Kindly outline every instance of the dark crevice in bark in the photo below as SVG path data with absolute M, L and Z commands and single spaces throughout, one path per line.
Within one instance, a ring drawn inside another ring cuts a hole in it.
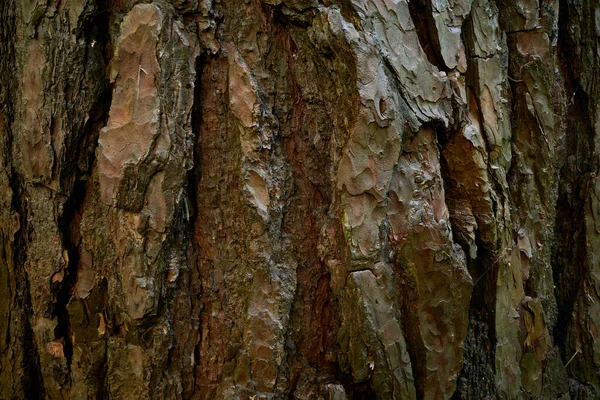
M 479 228 L 475 229 L 475 244 L 477 251 L 474 260 L 470 256 L 470 243 L 457 228 L 462 210 L 456 209 L 463 206 L 461 202 L 455 200 L 463 196 L 456 184 L 443 150 L 454 135 L 461 134 L 457 131 L 445 132 L 439 127 L 437 136 L 440 147 L 440 167 L 444 186 L 445 198 L 449 213 L 454 242 L 459 244 L 466 257 L 467 268 L 472 280 L 473 285 L 469 308 L 469 319 L 466 337 L 463 346 L 463 366 L 457 377 L 457 387 L 452 399 L 491 398 L 494 394 L 494 367 L 496 343 L 494 313 L 496 278 L 498 266 L 498 260 L 494 260 L 482 239 Z
M 377 399 L 377 395 L 373 388 L 375 386 L 371 378 L 368 380 L 363 382 L 357 383 L 352 383 L 351 386 L 345 388 L 348 390 L 349 397 L 353 400 L 368 400 Z
M 497 266 L 491 263 L 480 237 L 479 229 L 475 233 L 475 242 L 478 250 L 476 259 L 467 258 L 467 267 L 473 280 L 473 289 L 469 309 L 469 324 L 465 341 L 463 347 L 463 367 L 457 378 L 457 387 L 453 399 L 492 398 L 494 394 L 494 380 L 495 350 L 496 345 L 494 313 L 493 306 L 495 302 L 495 290 L 489 289 L 495 287 Z M 469 249 L 463 245 L 463 250 L 468 254 Z M 450 211 L 452 220 L 452 209 Z
M 107 124 L 112 95 L 107 66 L 109 62 L 104 51 L 109 45 L 108 24 L 110 13 L 93 13 L 94 9 L 86 16 L 80 33 L 87 44 L 94 42 L 94 46 L 88 47 L 85 56 L 86 67 L 91 68 L 99 75 L 92 78 L 97 79 L 90 90 L 99 90 L 80 134 L 72 133 L 73 142 L 67 142 L 66 152 L 70 155 L 60 173 L 61 185 L 70 193 L 63 204 L 62 215 L 58 218 L 57 226 L 61 234 L 62 243 L 68 259 L 62 279 L 54 285 L 55 298 L 52 313 L 57 319 L 54 337 L 62 339 L 69 374 L 73 355 L 72 333 L 69 318 L 68 307 L 76 284 L 79 260 L 79 247 L 81 239 L 79 229 L 84 202 L 91 171 L 95 161 L 95 156 L 100 130 Z M 107 7 L 106 1 L 100 1 L 96 6 L 102 10 Z
M 552 266 L 558 312 L 556 325 L 552 327 L 555 341 L 558 345 L 563 364 L 568 365 L 569 391 L 572 398 L 598 398 L 596 382 L 589 382 L 590 377 L 597 376 L 597 371 L 589 370 L 594 367 L 592 337 L 583 325 L 588 321 L 585 296 L 585 286 L 592 268 L 589 255 L 591 251 L 586 234 L 586 209 L 598 170 L 597 161 L 594 151 L 595 78 L 596 56 L 596 38 L 589 41 L 588 36 L 597 29 L 590 17 L 595 12 L 584 6 L 560 1 L 558 41 L 558 59 L 566 94 L 566 122 L 564 152 L 559 174 L 558 197 L 555 220 L 555 237 L 552 250 Z
M 574 327 L 573 315 L 576 304 L 582 293 L 582 286 L 586 273 L 585 207 L 587 195 L 587 190 L 585 176 L 589 170 L 587 150 L 591 149 L 592 143 L 585 144 L 585 139 L 592 139 L 585 134 L 589 131 L 585 123 L 577 118 L 569 117 L 567 131 L 573 133 L 567 135 L 566 149 L 568 156 L 566 165 L 560 171 L 559 194 L 555 222 L 555 240 L 552 252 L 552 266 L 558 312 L 557 322 L 553 330 L 555 341 L 559 347 L 564 365 L 578 349 L 572 347 L 573 343 L 569 343 L 569 333 Z M 571 108 L 570 115 L 582 116 L 581 112 L 576 105 Z M 576 100 L 575 104 L 585 103 L 583 96 Z
M 29 282 L 25 266 L 27 262 L 26 249 L 28 244 L 30 229 L 28 222 L 28 202 L 24 192 L 24 182 L 16 170 L 12 160 L 14 152 L 13 134 L 15 90 L 18 86 L 16 72 L 17 68 L 15 44 L 16 28 L 16 15 L 20 10 L 14 0 L 0 1 L 0 53 L 3 57 L 0 61 L 0 111 L 3 115 L 5 143 L 3 158 L 5 163 L 2 167 L 6 172 L 12 193 L 10 209 L 15 213 L 19 224 L 19 229 L 15 232 L 12 246 L 14 250 L 12 256 L 16 293 L 14 294 L 15 304 L 10 313 L 11 317 L 7 322 L 20 322 L 20 326 L 11 331 L 18 332 L 19 336 L 14 339 L 18 347 L 12 350 L 16 360 L 20 361 L 20 365 L 14 367 L 23 369 L 20 375 L 19 387 L 14 387 L 14 394 L 22 395 L 25 399 L 40 399 L 45 397 L 44 388 L 37 345 L 29 316 L 33 315 L 29 286 Z M 18 359 L 18 353 L 22 353 L 22 359 Z M 8 396 L 10 392 L 0 393 Z
M 554 338 L 559 347 L 563 364 L 567 363 L 570 357 L 577 349 L 571 348 L 568 338 L 569 332 L 573 327 L 573 313 L 576 302 L 581 295 L 582 284 L 586 271 L 585 206 L 587 195 L 586 179 L 591 169 L 594 130 L 589 119 L 589 98 L 584 90 L 579 90 L 581 83 L 579 77 L 581 72 L 580 47 L 570 36 L 571 13 L 569 5 L 561 0 L 559 14 L 558 57 L 567 96 L 567 111 L 564 164 L 560 167 L 559 178 L 559 189 L 555 222 L 555 239 L 552 251 L 552 267 L 558 311 L 557 323 L 553 328 Z
M 70 195 L 63 205 L 63 212 L 56 223 L 62 235 L 62 242 L 68 256 L 68 260 L 62 280 L 55 287 L 56 295 L 53 314 L 58 320 L 58 324 L 55 330 L 55 337 L 63 339 L 64 350 L 68 366 L 70 367 L 72 355 L 72 336 L 67 308 L 77 281 L 77 272 L 79 261 L 79 246 L 80 242 L 79 225 L 90 175 L 90 170 L 78 170 L 75 174 L 75 182 Z M 81 164 L 90 168 L 94 164 L 95 154 L 100 129 L 105 126 L 108 118 L 108 113 L 111 103 L 112 91 L 107 89 L 99 96 L 98 101 L 92 109 L 92 114 L 85 127 L 82 141 L 77 146 L 76 154 L 86 160 Z
M 79 212 L 82 204 L 86 189 L 85 181 L 79 179 L 75 184 L 71 195 L 63 205 L 63 213 L 58 220 L 58 227 L 61 233 L 63 246 L 68 255 L 67 264 L 64 269 L 64 274 L 61 281 L 54 285 L 55 295 L 55 300 L 53 304 L 52 316 L 57 317 L 57 325 L 55 328 L 55 337 L 62 339 L 63 344 L 64 354 L 67 360 L 67 368 L 69 368 L 69 373 L 73 354 L 72 339 L 72 335 L 67 308 L 77 277 L 77 269 L 79 260 L 79 256 L 73 232 L 74 227 L 72 226 L 75 219 L 75 214 Z
M 188 205 L 194 209 L 188 209 L 190 228 L 193 231 L 194 222 L 197 217 L 197 212 L 196 208 L 197 202 L 197 194 L 196 190 L 201 179 L 202 173 L 200 166 L 202 157 L 201 149 L 198 145 L 201 132 L 202 116 L 202 77 L 205 64 L 206 66 L 208 55 L 203 53 L 195 59 L 195 70 L 196 76 L 195 80 L 194 93 L 191 116 L 191 125 L 193 136 L 193 167 L 188 173 L 187 185 Z
M 412 0 L 408 2 L 410 14 L 415 27 L 420 44 L 426 55 L 429 62 L 437 67 L 442 71 L 447 71 L 451 70 L 445 64 L 442 57 L 440 45 L 434 18 L 432 12 L 431 1 L 423 0 Z
M 206 52 L 202 52 L 195 60 L 195 76 L 194 91 L 191 118 L 191 125 L 193 137 L 193 166 L 187 175 L 186 193 L 187 195 L 187 215 L 189 232 L 191 245 L 192 259 L 189 259 L 190 276 L 198 278 L 197 271 L 197 258 L 201 252 L 200 246 L 197 240 L 195 240 L 195 227 L 198 222 L 198 190 L 202 176 L 202 171 L 201 167 L 202 157 L 200 142 L 202 119 L 202 101 L 203 77 L 205 66 L 207 65 L 208 55 Z M 201 294 L 201 287 L 198 293 L 194 293 L 195 296 L 191 300 L 193 304 L 192 307 L 199 314 L 194 316 L 200 320 L 200 316 L 203 310 L 203 306 Z M 201 359 L 200 346 L 200 340 L 194 346 L 193 356 L 197 363 Z M 193 384 L 193 392 L 190 396 L 196 392 L 197 380 L 196 372 L 192 378 Z M 202 334 L 200 325 L 198 335 L 199 339 Z

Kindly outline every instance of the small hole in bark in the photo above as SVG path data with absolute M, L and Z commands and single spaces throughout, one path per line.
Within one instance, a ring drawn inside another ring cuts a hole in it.
M 379 106 L 380 114 L 383 115 L 384 115 L 387 109 L 387 104 L 384 98 L 381 98 L 379 102 Z

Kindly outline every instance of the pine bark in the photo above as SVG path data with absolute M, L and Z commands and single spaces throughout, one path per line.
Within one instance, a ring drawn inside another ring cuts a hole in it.
M 596 75 L 599 64 L 600 2 L 589 0 L 153 0 L 2 0 L 0 8 L 0 398 L 5 399 L 497 399 L 600 399 L 600 87 Z

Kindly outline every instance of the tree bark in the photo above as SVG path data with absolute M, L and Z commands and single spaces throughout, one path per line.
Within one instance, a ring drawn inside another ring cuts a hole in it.
M 599 2 L 588 0 L 154 0 L 2 0 L 0 8 L 0 398 L 5 399 L 353 399 L 600 399 L 600 168 Z

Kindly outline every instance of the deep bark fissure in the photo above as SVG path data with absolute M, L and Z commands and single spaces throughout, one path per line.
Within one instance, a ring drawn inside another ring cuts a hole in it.
M 193 166 L 187 175 L 187 196 L 188 213 L 186 217 L 189 219 L 190 229 L 193 231 L 194 222 L 198 215 L 196 208 L 197 204 L 197 196 L 196 189 L 201 181 L 202 173 L 200 166 L 202 157 L 201 149 L 198 145 L 201 133 L 202 113 L 202 79 L 205 65 L 207 64 L 208 55 L 203 53 L 195 59 L 195 71 L 196 77 L 195 81 L 191 120 L 191 125 L 193 137 L 193 155 Z
M 63 276 L 60 282 L 56 285 L 55 294 L 55 300 L 52 312 L 52 315 L 57 318 L 57 325 L 54 331 L 56 338 L 61 339 L 63 344 L 64 354 L 67 360 L 67 366 L 69 373 L 73 354 L 72 335 L 67 307 L 72 295 L 73 288 L 76 283 L 77 277 L 77 269 L 79 261 L 77 246 L 72 230 L 75 229 L 72 225 L 75 214 L 81 209 L 86 189 L 84 181 L 78 180 L 75 184 L 71 195 L 63 205 L 63 213 L 57 222 L 58 228 L 62 235 L 62 244 L 68 256 L 67 264 L 63 270 Z
M 475 244 L 477 248 L 477 254 L 475 259 L 467 258 L 467 267 L 473 280 L 473 288 L 469 308 L 469 324 L 465 341 L 463 347 L 463 367 L 457 378 L 457 388 L 454 394 L 453 399 L 486 398 L 495 394 L 493 377 L 495 369 L 495 350 L 496 344 L 494 314 L 493 305 L 495 301 L 496 274 L 492 271 L 497 269 L 497 263 L 491 262 L 480 236 L 479 228 L 475 232 Z M 464 252 L 469 255 L 469 248 L 463 247 Z
M 197 240 L 193 240 L 195 237 L 195 227 L 198 223 L 199 214 L 198 209 L 198 190 L 202 177 L 202 156 L 200 142 L 202 118 L 203 82 L 205 67 L 208 63 L 209 54 L 204 50 L 200 50 L 203 52 L 195 59 L 195 78 L 193 99 L 191 117 L 191 126 L 193 137 L 193 145 L 192 149 L 193 165 L 192 169 L 187 173 L 186 194 L 186 208 L 192 255 L 192 260 L 189 265 L 190 271 L 190 276 L 198 276 L 191 271 L 198 269 L 198 263 L 197 259 L 200 255 L 202 250 Z M 204 310 L 202 299 L 202 287 L 200 287 L 200 293 L 191 299 L 200 303 L 196 305 L 198 312 L 197 318 L 200 319 Z M 199 361 L 202 357 L 200 349 L 201 343 L 201 339 L 195 344 L 193 352 L 194 359 Z M 192 379 L 193 385 L 193 393 L 196 393 L 198 376 L 195 369 Z M 199 326 L 198 331 L 200 339 L 202 336 L 202 326 Z
M 18 224 L 18 228 L 14 234 L 12 244 L 13 251 L 12 260 L 6 260 L 13 265 L 14 277 L 16 291 L 13 295 L 15 307 L 10 312 L 10 318 L 21 318 L 20 326 L 14 330 L 19 330 L 22 336 L 14 338 L 15 342 L 22 341 L 22 348 L 11 350 L 15 356 L 19 351 L 23 353 L 20 359 L 15 357 L 23 371 L 18 382 L 14 381 L 12 390 L 17 392 L 0 393 L 8 395 L 22 396 L 26 398 L 37 399 L 45 396 L 39 356 L 37 345 L 29 316 L 33 315 L 28 276 L 25 268 L 27 261 L 26 249 L 29 241 L 28 237 L 30 229 L 28 222 L 28 201 L 23 189 L 24 183 L 14 164 L 11 160 L 15 150 L 14 135 L 14 103 L 16 96 L 15 90 L 18 86 L 16 71 L 17 66 L 15 42 L 16 32 L 16 20 L 19 9 L 14 0 L 0 2 L 0 52 L 2 56 L 0 63 L 0 111 L 3 115 L 5 132 L 5 148 L 0 150 L 0 154 L 3 158 L 3 167 L 8 179 L 8 185 L 12 191 L 12 197 L 9 201 L 12 217 Z M 7 342 L 11 339 L 10 331 L 7 326 Z M 11 324 L 11 319 L 5 322 Z
M 580 87 L 581 83 L 578 76 L 581 71 L 578 54 L 574 53 L 579 47 L 570 35 L 571 30 L 569 24 L 570 6 L 561 0 L 560 4 L 558 41 L 558 58 L 567 96 L 566 131 L 564 164 L 560 167 L 559 178 L 559 189 L 555 222 L 555 238 L 552 250 L 552 267 L 558 311 L 557 323 L 553 328 L 553 334 L 560 351 L 562 361 L 564 365 L 578 349 L 572 348 L 568 340 L 568 335 L 574 324 L 573 313 L 576 301 L 581 292 L 585 271 L 586 258 L 585 233 L 585 206 L 589 188 L 587 178 L 590 171 L 592 158 L 589 153 L 594 149 L 593 136 L 588 134 L 593 131 L 588 115 L 590 109 L 588 96 Z M 572 369 L 569 369 L 570 375 L 574 378 Z M 571 394 L 575 394 L 571 385 Z
M 95 8 L 91 8 L 85 18 L 79 33 L 85 42 L 92 44 L 91 49 L 86 47 L 84 60 L 87 66 L 93 65 L 98 75 L 98 93 L 79 135 L 74 131 L 73 139 L 67 143 L 66 151 L 75 155 L 66 159 L 66 163 L 58 173 L 61 179 L 61 185 L 69 194 L 62 206 L 62 213 L 57 220 L 57 226 L 61 235 L 62 245 L 67 258 L 62 277 L 54 286 L 55 296 L 52 313 L 57 319 L 55 330 L 55 337 L 62 340 L 64 352 L 67 362 L 67 370 L 70 378 L 71 366 L 73 354 L 73 336 L 68 309 L 77 281 L 78 267 L 80 260 L 80 247 L 81 237 L 79 228 L 89 182 L 92 178 L 91 173 L 94 166 L 100 131 L 107 123 L 113 93 L 108 74 L 108 66 L 110 62 L 110 55 L 103 51 L 102 60 L 92 60 L 90 53 L 95 46 L 99 49 L 110 48 L 109 22 L 110 12 L 92 14 Z M 106 0 L 102 0 L 97 3 L 98 8 L 104 9 L 108 6 Z M 69 93 L 69 84 L 63 89 Z
M 454 140 L 456 135 L 463 135 L 469 121 L 456 121 L 456 126 L 446 131 L 441 126 L 437 128 L 437 136 L 440 148 L 440 164 L 441 176 L 444 184 L 445 198 L 449 213 L 454 242 L 458 244 L 466 258 L 466 266 L 472 281 L 472 291 L 469 303 L 468 324 L 466 336 L 463 346 L 463 358 L 462 367 L 457 377 L 457 385 L 452 399 L 483 398 L 495 395 L 494 382 L 496 337 L 494 310 L 496 299 L 496 283 L 500 258 L 495 256 L 495 251 L 481 239 L 481 230 L 490 228 L 481 226 L 482 220 L 468 193 L 461 193 L 467 183 L 454 176 L 444 151 L 449 143 Z M 475 222 L 472 244 L 459 228 L 461 218 L 460 214 L 465 206 L 460 202 L 461 198 L 469 203 Z M 466 82 L 467 99 L 475 89 L 471 85 L 478 79 L 467 73 Z M 487 174 L 491 178 L 495 191 L 502 193 L 502 188 L 498 185 L 489 164 Z M 482 136 L 485 151 L 489 154 L 492 150 L 484 132 Z M 479 98 L 475 96 L 478 108 L 479 120 L 483 120 Z M 475 247 L 474 259 L 471 254 L 471 246 Z M 494 201 L 494 216 L 497 214 Z M 485 127 L 480 123 L 482 133 Z
M 585 176 L 590 166 L 577 155 L 591 144 L 580 141 L 580 137 L 585 135 L 586 130 L 582 126 L 578 116 L 582 115 L 575 105 L 568 119 L 567 132 L 577 132 L 571 135 L 567 134 L 567 141 L 566 146 L 569 155 L 565 166 L 561 169 L 559 185 L 559 196 L 557 204 L 556 223 L 556 237 L 553 250 L 553 272 L 556 289 L 555 290 L 559 311 L 557 323 L 554 329 L 555 338 L 561 349 L 561 354 L 565 363 L 569 357 L 568 344 L 566 338 L 572 322 L 573 308 L 580 292 L 585 270 L 586 256 L 584 221 L 584 210 L 587 192 Z M 574 104 L 585 103 L 584 99 L 577 99 Z
M 421 0 L 410 0 L 408 4 L 410 12 L 420 44 L 426 55 L 430 63 L 434 65 L 442 71 L 448 71 L 450 70 L 445 64 L 440 49 L 440 44 L 435 21 L 433 17 L 431 5 L 429 1 Z
M 198 210 L 198 194 L 197 189 L 200 184 L 202 176 L 201 162 L 202 158 L 201 149 L 199 145 L 200 141 L 202 118 L 202 94 L 204 69 L 208 62 L 209 54 L 202 50 L 202 53 L 195 59 L 195 78 L 191 120 L 191 126 L 193 137 L 192 153 L 193 161 L 193 167 L 187 172 L 187 180 L 184 199 L 187 225 L 187 232 L 189 239 L 190 252 L 188 252 L 188 263 L 190 280 L 194 277 L 198 276 L 196 272 L 197 266 L 197 258 L 201 253 L 201 249 L 197 241 L 193 240 L 195 229 L 199 215 Z M 199 287 L 200 293 L 190 293 L 192 303 L 191 308 L 196 309 L 198 313 L 197 318 L 200 319 L 204 308 L 201 298 L 203 289 Z M 202 358 L 200 351 L 200 339 L 194 346 L 193 354 L 196 361 Z M 197 377 L 195 371 L 191 379 L 193 387 L 192 393 L 196 393 Z M 198 332 L 200 338 L 202 334 L 202 327 L 198 326 Z M 193 291 L 194 285 L 191 281 L 188 288 Z

